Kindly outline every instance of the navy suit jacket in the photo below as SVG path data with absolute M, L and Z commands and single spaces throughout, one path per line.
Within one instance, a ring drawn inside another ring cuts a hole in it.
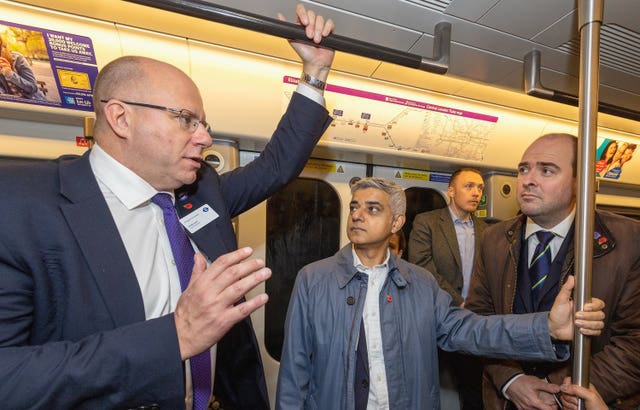
M 35 166 L 10 166 L 0 170 L 0 249 L 0 402 L 3 408 L 19 409 L 57 408 L 132 408 L 154 404 L 161 408 L 184 409 L 184 378 L 173 314 L 145 321 L 142 295 L 124 245 L 91 169 L 88 153 L 80 157 L 64 157 Z M 258 159 L 246 166 L 222 175 L 204 165 L 195 184 L 181 188 L 195 204 L 208 203 L 220 216 L 191 236 L 200 250 L 211 260 L 238 247 L 230 219 L 261 202 L 300 173 L 317 141 L 330 122 L 325 108 L 294 92 L 291 103 L 269 143 Z M 225 403 L 226 408 L 255 409 L 269 408 L 267 393 L 258 348 L 249 318 L 235 326 L 218 344 L 214 394 Z

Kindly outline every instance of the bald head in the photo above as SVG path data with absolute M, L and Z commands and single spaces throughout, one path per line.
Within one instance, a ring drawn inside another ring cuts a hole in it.
M 113 60 L 101 69 L 95 83 L 93 98 L 94 108 L 96 116 L 95 133 L 98 140 L 102 128 L 107 126 L 101 100 L 115 99 L 171 106 L 179 103 L 172 100 L 172 95 L 176 95 L 171 88 L 175 87 L 200 99 L 199 92 L 194 82 L 182 71 L 176 67 L 162 61 L 140 56 L 125 56 Z
M 146 95 L 147 90 L 164 86 L 155 82 L 156 80 L 173 81 L 175 78 L 161 78 L 166 75 L 177 77 L 189 78 L 186 74 L 176 67 L 167 63 L 157 60 L 145 57 L 137 56 L 125 56 L 113 60 L 101 69 L 95 83 L 94 92 L 94 103 L 100 102 L 100 99 L 117 98 L 128 98 L 136 95 Z
M 199 167 L 202 150 L 211 144 L 211 137 L 204 126 L 200 127 L 206 120 L 202 98 L 196 85 L 183 71 L 167 63 L 143 57 L 123 57 L 115 60 L 104 67 L 97 78 L 94 93 L 94 101 L 96 105 L 96 122 L 93 135 L 98 146 L 111 157 L 135 173 L 158 190 L 171 190 L 194 182 Z M 196 127 L 188 127 L 195 122 Z
M 144 80 L 145 76 L 144 65 L 143 61 L 147 59 L 141 57 L 127 56 L 114 60 L 101 69 L 95 83 L 93 98 L 94 107 L 96 107 L 96 115 L 100 115 L 98 108 L 102 99 L 119 98 L 129 98 L 130 94 L 136 90 L 140 82 Z M 128 95 L 119 95 L 120 90 L 126 91 Z
M 575 178 L 577 171 L 577 137 L 571 134 L 565 133 L 551 133 L 542 135 L 538 138 L 529 146 L 525 152 L 536 149 L 541 146 L 543 147 L 555 142 L 559 143 L 554 146 L 564 147 L 563 151 L 561 154 L 570 156 L 572 169 L 572 174 Z

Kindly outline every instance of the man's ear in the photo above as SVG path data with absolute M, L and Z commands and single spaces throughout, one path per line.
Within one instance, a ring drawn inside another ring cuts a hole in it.
M 452 199 L 455 195 L 455 188 L 453 186 L 449 186 L 447 190 L 447 194 L 449 198 L 449 199 L 453 200 Z
M 392 227 L 391 232 L 394 233 L 398 232 L 402 227 L 405 223 L 406 219 L 405 215 L 394 215 L 392 223 Z
M 109 100 L 105 105 L 103 109 L 105 119 L 114 133 L 121 138 L 128 138 L 131 132 L 131 112 L 125 104 L 117 100 Z

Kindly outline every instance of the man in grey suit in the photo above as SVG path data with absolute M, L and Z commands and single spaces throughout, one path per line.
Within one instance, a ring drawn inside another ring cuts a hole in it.
M 451 295 L 454 304 L 464 307 L 464 301 L 468 291 L 475 253 L 479 246 L 486 223 L 474 216 L 483 193 L 484 184 L 480 171 L 472 168 L 460 168 L 453 173 L 448 186 L 449 206 L 444 208 L 422 213 L 416 216 L 410 236 L 408 251 L 408 258 L 410 262 L 425 268 L 435 276 L 441 288 Z M 478 359 L 462 354 L 441 352 L 441 363 L 450 364 L 460 396 L 463 409 L 482 409 L 481 385 L 482 367 Z
M 460 168 L 453 173 L 449 183 L 448 192 L 450 203 L 448 207 L 418 214 L 415 218 L 409 240 L 408 257 L 410 262 L 428 269 L 436 278 L 441 288 L 451 294 L 453 301 L 456 305 L 463 306 L 473 266 L 474 255 L 487 223 L 474 216 L 484 189 L 484 184 L 480 171 L 470 168 Z

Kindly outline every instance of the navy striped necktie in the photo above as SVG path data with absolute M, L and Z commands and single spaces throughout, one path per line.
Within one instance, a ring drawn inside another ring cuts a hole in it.
M 180 223 L 175 210 L 171 196 L 166 193 L 158 193 L 153 197 L 151 201 L 162 209 L 163 213 L 165 229 L 170 243 L 175 264 L 179 273 L 179 277 L 182 291 L 184 292 L 189 282 L 194 263 L 193 259 L 195 252 L 185 232 Z M 202 410 L 207 408 L 208 403 L 211 393 L 211 362 L 209 349 L 191 358 L 190 359 L 190 364 L 193 392 L 193 410 Z
M 529 269 L 532 299 L 534 306 L 537 306 L 541 297 L 541 291 L 550 271 L 552 262 L 550 244 L 555 235 L 551 232 L 547 231 L 539 231 L 535 233 L 539 242 L 535 249 L 533 257 Z

